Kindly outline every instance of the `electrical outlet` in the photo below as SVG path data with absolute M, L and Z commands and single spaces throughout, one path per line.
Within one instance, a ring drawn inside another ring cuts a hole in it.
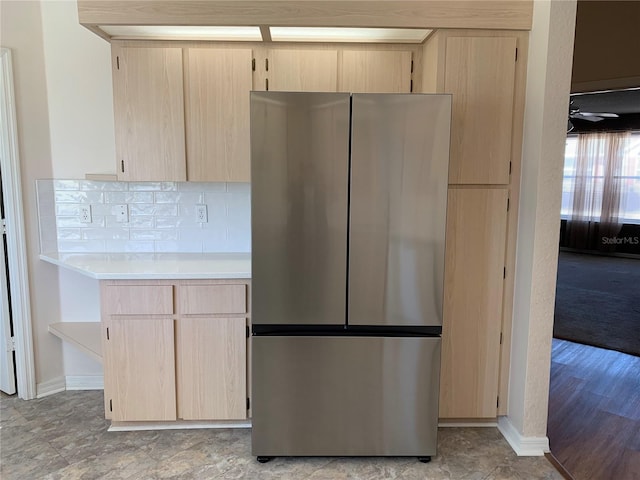
M 80 215 L 80 222 L 83 223 L 92 223 L 91 206 L 89 205 L 81 205 L 79 210 L 80 212 L 79 217 Z
M 196 205 L 196 221 L 200 223 L 207 223 L 208 221 L 207 206 L 206 204 L 199 204 L 201 205 Z
M 116 205 L 114 208 L 114 212 L 116 216 L 116 221 L 120 223 L 127 223 L 129 220 L 128 204 L 124 204 L 122 205 Z

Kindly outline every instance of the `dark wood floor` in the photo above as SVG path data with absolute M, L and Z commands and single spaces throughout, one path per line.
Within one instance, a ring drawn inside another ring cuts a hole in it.
M 576 480 L 640 480 L 640 357 L 556 339 L 553 344 L 550 390 L 548 433 L 551 451 Z

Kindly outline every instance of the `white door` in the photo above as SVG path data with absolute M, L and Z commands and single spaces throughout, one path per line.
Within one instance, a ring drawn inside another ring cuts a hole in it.
M 8 394 L 12 394 L 16 393 L 15 374 L 13 352 L 11 337 L 8 284 L 5 251 L 5 239 L 4 226 L 2 226 L 2 239 L 0 242 L 0 297 L 1 301 L 0 310 L 0 348 L 1 352 L 0 361 L 0 390 Z M 2 225 L 4 225 L 4 219 L 2 219 Z

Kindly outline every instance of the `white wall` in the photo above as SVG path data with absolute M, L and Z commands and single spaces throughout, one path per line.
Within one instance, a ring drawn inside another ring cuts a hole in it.
M 58 273 L 56 268 L 39 261 L 38 222 L 35 189 L 35 179 L 52 176 L 53 172 L 51 161 L 49 123 L 47 113 L 48 103 L 44 63 L 44 53 L 40 3 L 33 1 L 4 1 L 0 2 L 0 44 L 12 50 L 15 98 L 25 225 L 31 297 L 31 308 L 34 339 L 36 379 L 39 394 L 44 393 L 48 385 L 52 390 L 59 386 L 63 373 L 61 342 L 47 332 L 47 324 L 60 318 Z
M 110 44 L 78 23 L 77 4 L 74 0 L 58 1 L 47 0 L 41 3 L 46 77 L 47 82 L 53 177 L 58 178 L 83 178 L 86 173 L 114 173 L 116 169 Z
M 51 153 L 53 178 L 84 178 L 85 173 L 115 173 L 115 148 L 110 44 L 85 28 L 78 23 L 77 4 L 74 0 L 58 1 L 47 0 L 41 3 L 45 69 L 48 95 L 48 113 L 51 136 Z M 60 313 L 61 321 L 98 321 L 100 317 L 98 286 L 97 282 L 64 269 L 58 269 Z M 102 375 L 102 366 L 70 345 L 63 342 L 65 376 L 93 376 Z
M 522 438 L 546 440 L 551 345 L 558 250 L 563 161 L 571 72 L 576 5 L 576 0 L 553 1 L 535 0 L 534 6 L 533 28 L 530 36 L 523 146 L 523 168 L 521 182 L 521 200 L 518 233 L 508 418 Z
M 76 1 L 6 1 L 2 0 L 2 46 L 11 48 L 14 60 L 16 103 L 28 250 L 37 383 L 39 394 L 58 388 L 65 375 L 98 375 L 103 371 L 99 365 L 67 345 L 62 348 L 60 340 L 48 333 L 47 326 L 51 322 L 93 319 L 99 319 L 99 308 L 96 283 L 40 261 L 38 257 L 39 249 L 35 187 L 35 180 L 43 178 L 84 178 L 85 173 L 115 173 L 115 148 L 109 43 L 78 24 Z

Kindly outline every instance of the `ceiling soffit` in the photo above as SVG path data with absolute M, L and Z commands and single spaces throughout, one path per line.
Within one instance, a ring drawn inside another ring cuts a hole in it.
M 103 25 L 217 25 L 293 26 L 411 28 L 432 28 L 494 29 L 531 30 L 533 0 L 407 0 L 368 1 L 364 0 L 340 1 L 284 0 L 279 1 L 249 0 L 218 1 L 212 0 L 78 0 L 79 22 L 101 36 L 109 38 L 98 26 Z

